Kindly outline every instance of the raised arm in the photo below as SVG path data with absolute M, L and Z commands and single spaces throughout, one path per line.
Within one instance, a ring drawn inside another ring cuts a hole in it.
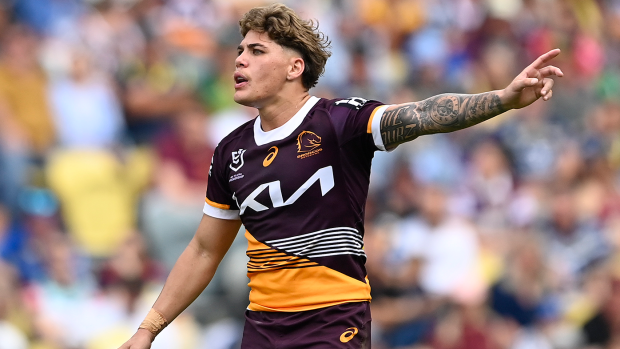
M 146 320 L 153 321 L 154 326 L 163 328 L 163 321 L 170 322 L 174 319 L 194 301 L 206 287 L 212 279 L 219 264 L 235 238 L 241 224 L 240 220 L 223 220 L 204 215 L 195 235 L 175 264 L 160 294 Z M 118 349 L 149 349 L 156 335 L 141 326 L 130 340 Z
M 422 101 L 390 106 L 382 116 L 380 126 L 382 140 L 386 149 L 392 149 L 400 144 L 414 139 L 422 135 L 449 132 L 469 127 L 498 115 L 510 109 L 522 108 L 542 97 L 545 101 L 551 98 L 554 81 L 549 76 L 563 76 L 562 71 L 557 67 L 546 65 L 548 61 L 557 56 L 561 50 L 555 49 L 539 57 L 519 74 L 505 89 L 478 94 L 443 94 L 431 97 Z

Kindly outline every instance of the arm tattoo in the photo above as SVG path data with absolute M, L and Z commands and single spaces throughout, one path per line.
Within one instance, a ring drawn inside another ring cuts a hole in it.
M 435 96 L 419 102 L 405 104 L 384 113 L 381 119 L 380 128 L 383 142 L 387 150 L 400 144 L 412 140 L 422 135 L 449 132 L 469 127 L 507 111 L 502 105 L 499 96 L 494 91 L 475 95 L 455 94 L 444 94 Z

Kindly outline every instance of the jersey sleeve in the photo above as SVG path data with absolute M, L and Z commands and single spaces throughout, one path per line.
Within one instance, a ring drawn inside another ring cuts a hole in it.
M 372 143 L 375 150 L 386 150 L 381 137 L 380 124 L 383 113 L 390 106 L 378 101 L 368 100 L 357 97 L 352 97 L 345 99 L 333 100 L 331 106 L 331 112 L 335 126 L 343 143 L 349 142 L 350 140 L 358 138 L 366 138 L 367 142 Z
M 240 212 L 234 199 L 233 194 L 229 188 L 226 173 L 226 162 L 223 156 L 219 145 L 215 150 L 211 163 L 209 175 L 205 203 L 203 212 L 209 216 L 221 219 L 234 220 L 240 219 Z

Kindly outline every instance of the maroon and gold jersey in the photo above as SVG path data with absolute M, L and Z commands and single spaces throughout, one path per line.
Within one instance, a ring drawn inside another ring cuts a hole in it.
M 220 142 L 215 151 L 211 167 L 204 214 L 223 219 L 240 219 L 246 228 L 249 284 L 251 288 L 249 309 L 263 311 L 304 311 L 349 302 L 370 301 L 370 290 L 364 265 L 366 258 L 363 246 L 365 201 L 367 197 L 371 164 L 374 152 L 384 149 L 379 130 L 380 118 L 387 107 L 381 103 L 357 98 L 330 100 L 311 97 L 301 109 L 285 124 L 267 133 L 261 129 L 259 117 L 239 127 Z

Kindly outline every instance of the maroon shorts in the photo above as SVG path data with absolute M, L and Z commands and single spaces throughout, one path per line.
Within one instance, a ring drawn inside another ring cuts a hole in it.
M 368 302 L 355 302 L 302 312 L 270 312 L 246 310 L 245 314 L 246 318 L 241 349 L 333 349 L 337 348 L 348 349 L 371 349 L 371 321 L 370 306 Z

